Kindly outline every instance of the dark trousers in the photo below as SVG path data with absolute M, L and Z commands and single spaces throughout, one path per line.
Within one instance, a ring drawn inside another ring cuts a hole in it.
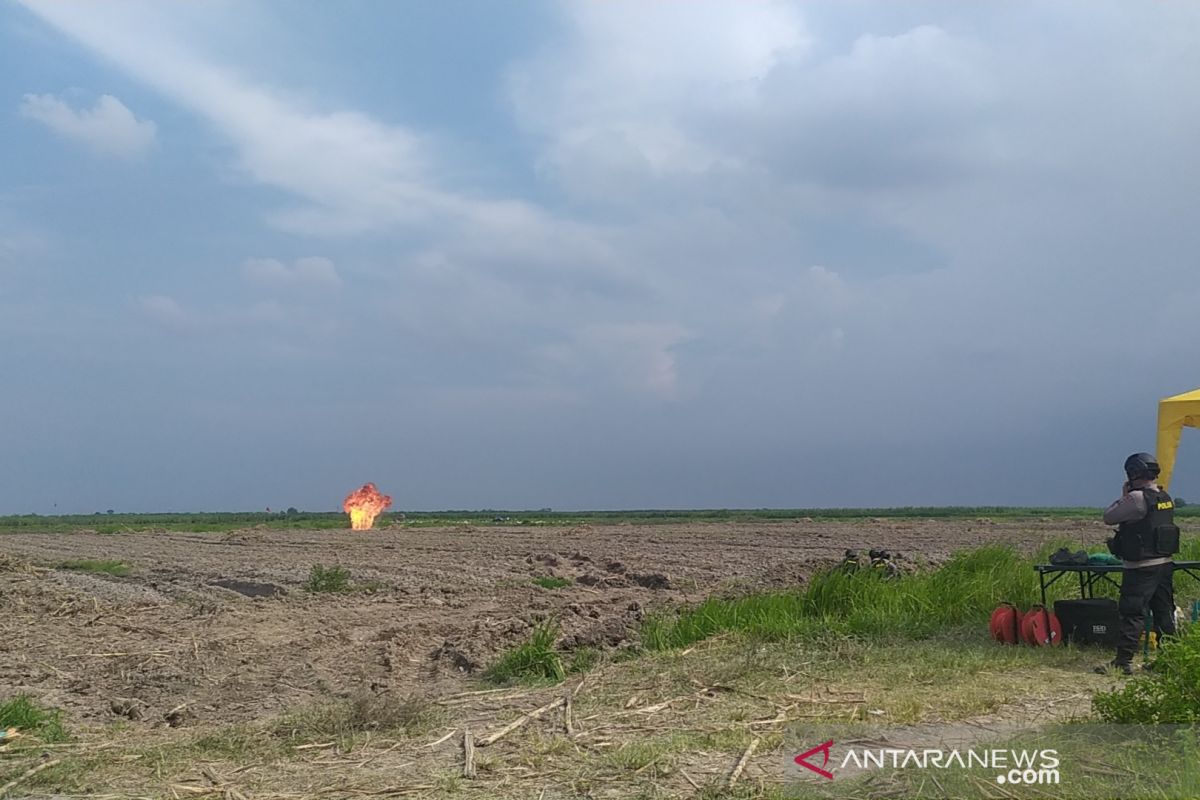
M 1123 570 L 1118 606 L 1119 620 L 1119 637 L 1116 656 L 1117 663 L 1130 663 L 1138 648 L 1139 638 L 1144 629 L 1146 607 L 1153 613 L 1154 628 L 1160 635 L 1173 635 L 1175 631 L 1174 615 L 1175 607 L 1173 584 L 1174 564 L 1168 563 L 1156 566 Z

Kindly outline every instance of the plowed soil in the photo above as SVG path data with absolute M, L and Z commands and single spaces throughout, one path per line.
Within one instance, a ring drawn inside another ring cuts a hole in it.
M 1053 536 L 1101 544 L 1107 532 L 1099 522 L 1060 520 L 863 520 L 830 522 L 797 520 L 784 523 L 714 523 L 572 527 L 394 527 L 378 531 L 246 530 L 229 533 L 13 534 L 0 536 L 4 613 L 0 615 L 0 685 L 8 694 L 26 690 L 47 704 L 65 709 L 71 725 L 105 724 L 120 716 L 146 726 L 223 724 L 261 719 L 300 704 L 365 688 L 442 695 L 464 691 L 464 677 L 477 672 L 500 651 L 526 639 L 533 623 L 551 616 L 561 621 L 565 646 L 623 647 L 647 610 L 712 594 L 800 583 L 817 567 L 839 559 L 845 549 L 887 548 L 910 559 L 938 560 L 961 548 L 997 541 L 1030 548 Z M 307 592 L 303 587 L 313 564 L 347 568 L 359 590 L 335 594 Z M 117 560 L 132 566 L 127 578 L 60 569 L 65 561 L 84 558 Z M 534 577 L 568 577 L 572 584 L 557 590 L 533 586 Z

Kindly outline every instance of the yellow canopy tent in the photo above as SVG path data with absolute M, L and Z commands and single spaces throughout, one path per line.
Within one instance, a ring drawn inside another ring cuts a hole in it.
M 1181 433 L 1184 426 L 1200 428 L 1200 388 L 1189 392 L 1162 399 L 1159 404 L 1157 442 L 1157 456 L 1161 470 L 1158 483 L 1165 490 L 1169 486 Z

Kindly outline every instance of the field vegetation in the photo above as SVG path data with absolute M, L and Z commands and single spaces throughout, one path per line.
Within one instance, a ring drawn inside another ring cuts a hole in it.
M 542 513 L 454 515 L 453 528 L 389 537 L 344 537 L 334 565 L 325 534 L 253 530 L 221 514 L 211 524 L 183 515 L 160 515 L 85 522 L 78 546 L 37 562 L 38 551 L 58 523 L 8 529 L 15 554 L 4 569 L 29 611 L 7 631 L 34 624 L 78 638 L 55 659 L 50 636 L 28 638 L 28 680 L 10 695 L 0 688 L 0 727 L 15 726 L 23 735 L 0 747 L 0 787 L 18 780 L 17 796 L 217 797 L 289 800 L 298 797 L 412 797 L 421 800 L 620 798 L 951 797 L 1103 797 L 1104 781 L 1070 783 L 1049 793 L 986 784 L 991 776 L 965 773 L 930 783 L 926 774 L 904 770 L 829 787 L 788 785 L 782 773 L 811 723 L 873 724 L 899 737 L 959 736 L 968 744 L 1026 741 L 1049 724 L 1179 722 L 1171 710 L 1200 706 L 1200 631 L 1159 651 L 1155 669 L 1130 680 L 1091 672 L 1109 653 L 1091 648 L 1002 646 L 987 637 L 987 616 L 1001 599 L 1027 607 L 1039 599 L 1033 568 L 1057 548 L 1101 550 L 1095 509 L 1079 510 L 1080 524 L 1045 523 L 1065 510 L 1038 514 L 1039 523 L 989 524 L 1010 512 L 992 508 L 899 511 L 900 526 L 873 518 L 887 512 L 775 512 L 758 522 L 785 523 L 823 516 L 832 524 L 695 525 L 690 522 L 756 512 L 636 512 L 677 515 L 683 534 L 659 527 L 642 537 L 599 526 L 630 517 L 594 517 L 579 531 L 559 519 L 543 533 L 503 528 L 552 518 Z M 899 578 L 866 566 L 852 570 L 836 565 L 845 542 L 936 541 L 958 530 L 968 546 L 926 559 L 906 543 Z M 152 579 L 168 591 L 186 566 L 209 581 L 215 573 L 281 583 L 288 592 L 255 600 L 204 594 L 203 583 L 181 581 L 186 607 L 165 594 L 151 606 L 133 591 Z M 465 636 L 438 648 L 447 664 L 477 632 L 506 631 L 473 669 L 431 675 L 431 652 L 457 618 Z M 617 645 L 578 639 L 580 611 L 625 612 L 635 597 L 641 606 L 628 638 Z M 1143 776 L 1154 797 L 1172 797 L 1194 784 L 1200 748 L 1176 741 L 1181 758 Z M 145 676 L 177 681 L 190 674 L 195 681 L 138 719 L 117 703 Z M 1066 742 L 1070 763 L 1142 778 L 1149 761 L 1106 759 L 1099 769 L 1084 746 Z M 695 560 L 707 537 L 718 582 L 661 564 L 678 551 Z M 793 562 L 805 570 L 730 574 L 729 566 L 778 560 L 797 541 L 811 548 Z M 149 557 L 173 538 L 167 525 L 201 526 L 214 537 L 176 536 L 176 555 L 158 575 Z M 87 707 L 71 691 L 42 691 L 61 677 L 63 687 L 110 678 L 112 688 Z M 660 569 L 671 572 L 670 592 L 626 579 Z M 1176 591 L 1181 607 L 1200 596 L 1196 581 L 1179 574 Z M 78 580 L 55 569 L 118 577 L 130 563 L 138 566 L 120 581 Z M 1200 543 L 1191 524 L 1181 559 L 1200 560 Z M 480 743 L 468 776 L 464 746 L 467 731 Z M 343 515 L 317 515 L 313 526 L 346 527 Z M 74 597 L 92 588 L 132 593 L 126 606 L 117 594 Z M 1078 586 L 1062 580 L 1049 599 L 1076 595 Z M 188 703 L 212 685 L 222 694 L 207 696 L 193 716 Z M 81 558 L 111 542 L 111 560 Z M 257 676 L 270 690 L 263 696 L 243 690 Z M 221 705 L 227 703 L 257 702 L 242 716 Z M 103 538 L 141 527 L 166 533 Z M 617 551 L 629 539 L 660 549 Z M 421 528 L 426 523 L 411 513 L 399 524 Z M 925 518 L 963 520 L 953 525 L 923 523 Z M 1013 545 L 1013 533 L 1036 532 Z
M 116 577 L 127 577 L 131 571 L 130 566 L 118 560 L 108 559 L 92 559 L 71 559 L 62 562 L 57 566 L 61 569 L 98 574 L 104 574 Z
M 22 694 L 0 703 L 0 733 L 12 729 L 27 737 L 32 737 L 35 741 L 48 744 L 60 743 L 66 741 L 68 737 L 59 711 L 42 707 L 31 696 Z
M 449 525 L 491 525 L 504 526 L 549 525 L 666 524 L 686 522 L 756 522 L 789 521 L 798 519 L 854 521 L 875 518 L 898 519 L 1010 519 L 1033 518 L 1067 519 L 1096 518 L 1098 509 L 1087 507 L 1030 507 L 974 506 L 964 507 L 826 508 L 767 509 L 645 510 L 618 511 L 486 510 L 385 512 L 376 520 L 376 526 L 441 527 Z M 255 526 L 271 529 L 338 529 L 347 527 L 347 516 L 340 512 L 312 512 L 293 510 L 281 512 L 142 513 L 98 513 L 86 515 L 0 515 L 0 532 L 37 530 L 68 531 L 88 529 L 107 534 L 154 529 L 191 532 L 223 532 Z M 1190 504 L 1178 509 L 1177 515 L 1184 518 L 1200 517 L 1200 506 Z
M 329 567 L 319 564 L 314 564 L 311 569 L 307 580 L 304 585 L 304 589 L 310 593 L 337 592 L 349 591 L 351 586 L 350 582 L 351 576 L 348 570 L 337 565 Z

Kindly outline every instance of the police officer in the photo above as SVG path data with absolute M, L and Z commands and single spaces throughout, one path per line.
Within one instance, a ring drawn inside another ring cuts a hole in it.
M 1119 636 L 1115 660 L 1095 669 L 1102 674 L 1114 671 L 1127 675 L 1132 673 L 1131 663 L 1144 627 L 1145 610 L 1148 606 L 1153 614 L 1154 626 L 1163 636 L 1175 634 L 1173 579 L 1174 564 L 1171 556 L 1179 550 L 1179 531 L 1173 520 L 1174 503 L 1168 494 L 1160 489 L 1156 482 L 1160 469 L 1154 455 L 1138 452 L 1125 460 L 1124 468 L 1128 479 L 1122 486 L 1122 496 L 1102 512 L 1105 524 L 1119 526 L 1116 535 L 1108 541 L 1109 550 L 1122 559 L 1124 565 L 1118 606 Z

